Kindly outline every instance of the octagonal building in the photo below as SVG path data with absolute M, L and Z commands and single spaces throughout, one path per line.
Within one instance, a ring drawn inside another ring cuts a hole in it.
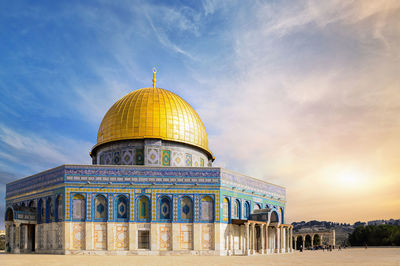
M 91 151 L 92 165 L 63 165 L 7 184 L 5 221 L 6 231 L 6 251 L 13 253 L 86 254 L 125 254 L 152 255 L 175 254 L 211 255 L 248 255 L 292 252 L 292 226 L 284 223 L 285 219 L 286 189 L 280 186 L 217 167 L 212 167 L 214 158 L 209 148 L 206 130 L 198 114 L 187 102 L 173 92 L 155 87 L 155 72 L 152 87 L 136 90 L 119 99 L 106 113 L 99 127 L 96 144 Z

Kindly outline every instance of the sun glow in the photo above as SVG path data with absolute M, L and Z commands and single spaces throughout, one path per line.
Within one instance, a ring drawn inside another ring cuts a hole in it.
M 336 187 L 353 189 L 358 188 L 362 188 L 366 187 L 369 183 L 370 179 L 370 174 L 368 170 L 360 167 L 351 166 L 347 165 L 339 164 L 335 164 L 324 168 L 322 172 L 325 182 L 331 185 Z
M 353 187 L 358 185 L 362 185 L 364 177 L 363 173 L 362 172 L 351 169 L 350 169 L 339 172 L 336 176 L 336 178 L 339 183 L 344 185 Z

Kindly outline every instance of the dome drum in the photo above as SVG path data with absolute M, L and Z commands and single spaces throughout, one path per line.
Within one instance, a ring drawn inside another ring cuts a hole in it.
M 140 139 L 138 140 L 122 140 L 104 144 L 97 147 L 91 154 L 92 158 L 93 164 L 104 165 L 135 165 L 158 166 L 187 167 L 212 167 L 212 161 L 202 149 L 184 143 L 180 143 L 158 139 Z

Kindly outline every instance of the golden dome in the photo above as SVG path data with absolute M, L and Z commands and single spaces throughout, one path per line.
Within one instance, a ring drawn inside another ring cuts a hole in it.
M 94 149 L 100 145 L 106 143 L 121 140 L 153 138 L 178 142 L 189 144 L 200 148 L 212 157 L 211 153 L 208 149 L 208 137 L 204 126 L 199 116 L 191 106 L 179 96 L 167 90 L 158 88 L 142 88 L 126 95 L 115 103 L 108 111 L 101 122 L 98 132 L 97 139 L 97 144 L 92 148 Z

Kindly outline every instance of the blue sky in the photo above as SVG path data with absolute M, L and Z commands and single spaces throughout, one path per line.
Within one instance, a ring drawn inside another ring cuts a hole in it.
M 285 186 L 288 192 L 288 219 L 292 221 L 318 219 L 352 222 L 358 220 L 395 217 L 400 211 L 398 171 L 400 163 L 399 141 L 400 125 L 400 53 L 398 48 L 400 44 L 400 4 L 396 1 L 208 1 L 170 1 L 4 1 L 0 4 L 0 198 L 4 198 L 6 182 L 66 163 L 90 164 L 89 150 L 95 144 L 98 127 L 104 114 L 115 101 L 134 89 L 151 86 L 152 68 L 158 67 L 157 85 L 177 93 L 194 107 L 202 119 L 209 135 L 210 147 L 216 158 L 215 164 Z M 4 200 L 0 204 L 0 212 L 4 210 Z M 367 196 L 371 202 L 364 202 Z

